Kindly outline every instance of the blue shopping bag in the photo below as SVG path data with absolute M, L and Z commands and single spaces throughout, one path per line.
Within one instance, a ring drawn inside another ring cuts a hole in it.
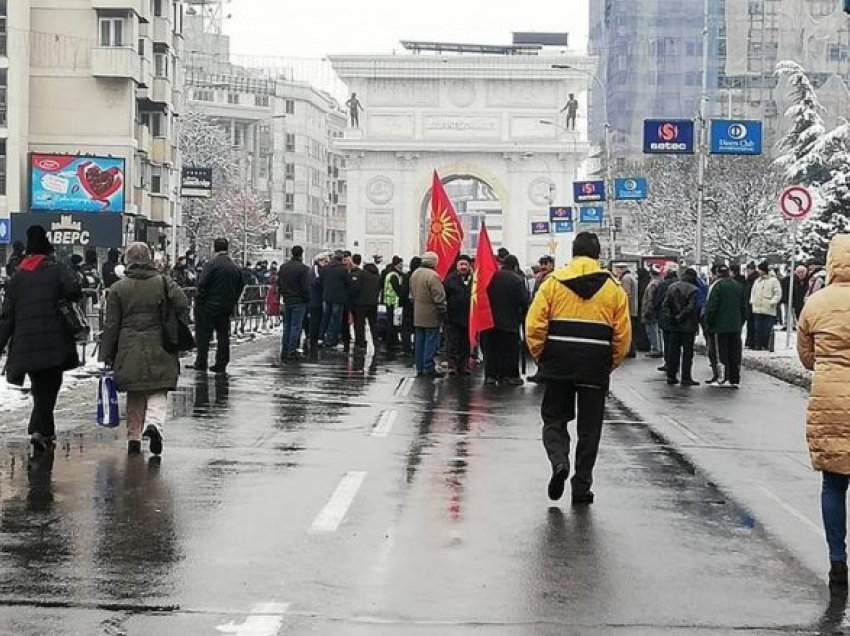
M 118 401 L 118 394 L 113 372 L 108 368 L 104 368 L 101 373 L 98 384 L 97 401 L 97 424 L 102 427 L 115 428 L 119 426 L 120 422 L 120 417 Z

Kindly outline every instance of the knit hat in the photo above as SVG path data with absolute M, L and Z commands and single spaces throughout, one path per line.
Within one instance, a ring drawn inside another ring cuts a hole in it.
M 436 267 L 439 261 L 439 257 L 434 251 L 428 251 L 421 255 L 422 265 L 423 265 L 432 269 Z
M 764 261 L 758 264 L 758 270 L 764 273 L 768 273 L 769 271 L 769 264 L 766 262 L 768 261 Z
M 46 230 L 41 225 L 33 225 L 28 228 L 26 233 L 27 237 L 26 253 L 29 255 L 37 254 L 42 255 L 48 255 L 55 251 L 47 236 Z

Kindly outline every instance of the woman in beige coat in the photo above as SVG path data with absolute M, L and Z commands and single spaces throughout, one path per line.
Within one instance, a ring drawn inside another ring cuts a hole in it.
M 850 319 L 850 233 L 835 236 L 831 244 L 827 261 L 828 286 L 808 299 L 799 320 L 798 333 L 798 352 L 804 367 L 815 371 L 808 409 L 807 426 L 807 439 L 814 469 L 823 473 L 821 504 L 823 520 L 831 564 L 829 578 L 831 590 L 847 590 L 848 580 L 846 541 L 846 498 L 850 473 Z

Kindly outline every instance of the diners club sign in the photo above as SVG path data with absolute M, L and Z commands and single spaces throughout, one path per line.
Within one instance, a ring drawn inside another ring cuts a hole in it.
M 30 210 L 35 211 L 78 212 L 104 212 L 123 213 L 125 208 L 125 162 L 124 158 L 47 154 L 32 154 L 30 162 Z

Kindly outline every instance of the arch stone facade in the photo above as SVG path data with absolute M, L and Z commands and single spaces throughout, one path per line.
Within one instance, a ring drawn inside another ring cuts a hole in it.
M 419 229 L 422 201 L 427 195 L 435 169 L 444 180 L 456 175 L 471 175 L 490 185 L 502 203 L 502 243 L 525 263 L 551 251 L 551 241 L 557 240 L 559 261 L 567 257 L 570 235 L 531 236 L 531 222 L 547 220 L 549 205 L 571 205 L 572 181 L 580 176 L 580 164 L 587 155 L 587 76 L 579 71 L 552 69 L 553 64 L 589 70 L 590 62 L 586 57 L 569 55 L 511 56 L 462 55 L 458 56 L 400 55 L 396 56 L 338 56 L 330 58 L 342 80 L 355 92 L 365 111 L 360 114 L 359 128 L 349 128 L 337 146 L 345 153 L 348 184 L 347 235 L 354 248 L 365 254 L 400 255 L 406 258 L 421 252 Z M 559 112 L 573 92 L 581 103 L 576 131 L 564 130 L 564 116 Z

